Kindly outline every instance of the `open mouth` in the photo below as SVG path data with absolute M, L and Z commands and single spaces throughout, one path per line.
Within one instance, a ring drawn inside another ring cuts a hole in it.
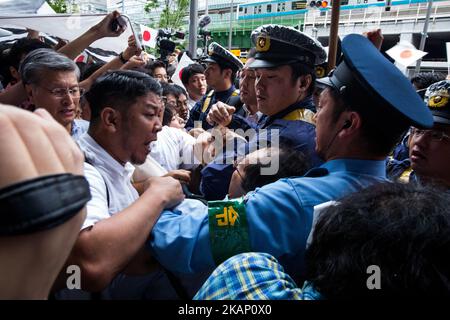
M 411 154 L 411 161 L 417 161 L 424 160 L 426 159 L 425 155 L 421 152 L 416 150 L 413 150 Z
M 62 113 L 64 116 L 69 117 L 74 116 L 75 114 L 75 109 L 63 109 L 59 112 Z

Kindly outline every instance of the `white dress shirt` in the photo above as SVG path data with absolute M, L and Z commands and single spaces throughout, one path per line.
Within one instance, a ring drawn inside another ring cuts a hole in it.
M 196 161 L 194 157 L 194 145 L 196 141 L 191 135 L 180 129 L 167 126 L 164 126 L 157 136 L 157 141 L 152 142 L 150 155 L 165 169 L 168 171 L 179 169 L 190 169 L 199 164 L 199 161 Z
M 84 169 L 86 178 L 89 182 L 92 198 L 87 204 L 87 217 L 81 229 L 89 227 L 102 220 L 108 218 L 116 213 L 121 211 L 129 206 L 139 197 L 137 192 L 131 183 L 131 177 L 134 170 L 134 166 L 127 162 L 124 167 L 118 162 L 105 150 L 86 132 L 77 142 L 84 153 L 86 158 L 89 163 L 85 163 Z

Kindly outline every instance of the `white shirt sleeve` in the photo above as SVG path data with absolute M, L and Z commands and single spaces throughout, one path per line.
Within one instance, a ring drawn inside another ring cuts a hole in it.
M 196 161 L 194 154 L 194 146 L 197 140 L 189 134 L 182 130 L 178 129 L 177 135 L 179 136 L 180 150 L 181 163 L 180 167 L 184 169 L 190 169 L 194 167 L 199 164 L 199 161 Z
M 93 225 L 98 222 L 102 220 L 110 217 L 108 206 L 108 201 L 106 185 L 104 180 L 98 171 L 91 165 L 87 163 L 84 163 L 84 172 L 85 176 L 88 181 L 90 188 L 91 196 L 91 200 L 87 204 L 87 215 L 81 229 L 82 230 Z

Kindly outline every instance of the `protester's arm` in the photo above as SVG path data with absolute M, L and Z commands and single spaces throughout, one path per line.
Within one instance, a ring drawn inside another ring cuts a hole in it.
M 14 184 L 21 182 L 22 190 L 20 194 L 24 194 L 24 184 L 30 186 L 34 183 L 39 183 L 45 175 L 49 179 L 55 175 L 66 174 L 81 175 L 83 171 L 83 155 L 65 129 L 53 119 L 47 111 L 40 109 L 33 113 L 11 106 L 0 105 L 0 188 L 8 186 L 10 195 Z M 3 271 L 0 277 L 1 288 L 0 299 L 47 299 L 50 287 L 64 263 L 75 241 L 85 216 L 85 209 L 81 209 L 69 219 L 55 226 L 53 221 L 43 230 L 24 235 L 1 237 L 0 242 L 0 259 Z M 42 219 L 47 213 L 46 208 L 54 208 L 55 203 L 47 205 L 48 199 L 35 198 L 34 203 L 30 194 L 33 190 L 29 188 L 27 202 L 17 208 L 32 208 L 36 211 L 42 208 Z M 30 223 L 36 224 L 36 221 L 23 221 L 24 228 Z M 58 215 L 63 214 L 66 208 L 62 206 L 59 211 Z M 11 215 L 17 212 L 3 212 Z M 41 184 L 39 190 L 45 187 Z M 48 184 L 49 189 L 53 186 Z
M 231 106 L 219 101 L 211 107 L 210 111 L 209 111 L 206 119 L 209 124 L 212 125 L 220 125 L 226 127 L 230 124 L 232 120 L 232 116 L 236 110 L 235 107 Z
M 35 178 L 39 176 L 52 174 L 69 173 L 80 175 L 83 171 L 83 155 L 75 143 L 67 133 L 63 127 L 57 123 L 47 111 L 39 109 L 34 113 L 29 112 L 12 106 L 0 105 L 0 166 L 2 174 L 0 176 L 0 187 L 23 180 Z
M 97 40 L 106 37 L 117 37 L 125 31 L 125 28 L 119 27 L 118 30 L 114 31 L 111 30 L 111 24 L 113 20 L 120 16 L 120 13 L 117 11 L 113 11 L 106 16 L 99 23 L 92 27 L 82 35 L 61 48 L 57 51 L 67 56 L 71 59 L 75 59 L 79 54 L 91 44 Z
M 125 66 L 122 60 L 117 56 L 97 70 L 91 76 L 80 83 L 80 87 L 86 90 L 89 90 L 94 81 L 103 74 L 110 70 L 116 70 L 121 68 Z M 128 39 L 128 46 L 122 53 L 122 57 L 127 61 L 131 59 L 134 55 L 139 54 L 142 50 L 139 48 L 137 48 L 133 36 Z
M 363 35 L 365 36 L 371 41 L 378 50 L 381 50 L 382 42 L 383 44 L 384 37 L 382 34 L 381 29 L 371 30 L 373 31 L 364 32 Z
M 118 273 L 122 271 L 132 260 L 143 246 L 154 225 L 163 209 L 173 207 L 184 198 L 180 183 L 172 178 L 153 178 L 151 184 L 144 194 L 130 206 L 108 218 L 98 222 L 91 227 L 86 228 L 81 231 L 67 264 L 75 264 L 81 266 L 82 280 L 81 285 L 84 290 L 97 291 L 104 289 Z

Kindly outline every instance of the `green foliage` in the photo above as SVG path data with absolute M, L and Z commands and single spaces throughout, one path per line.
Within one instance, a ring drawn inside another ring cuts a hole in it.
M 47 0 L 47 2 L 53 10 L 57 13 L 67 13 L 69 4 L 64 0 Z
M 144 7 L 144 11 L 148 13 L 152 12 L 151 11 L 159 6 L 158 0 L 151 0 L 147 1 L 147 2 Z
M 189 0 L 163 0 L 161 4 L 156 0 L 149 0 L 143 9 L 147 12 L 151 12 L 152 10 L 162 6 L 163 8 L 159 22 L 159 28 L 164 28 L 162 29 L 170 28 L 178 30 L 183 26 L 183 20 L 189 13 Z

